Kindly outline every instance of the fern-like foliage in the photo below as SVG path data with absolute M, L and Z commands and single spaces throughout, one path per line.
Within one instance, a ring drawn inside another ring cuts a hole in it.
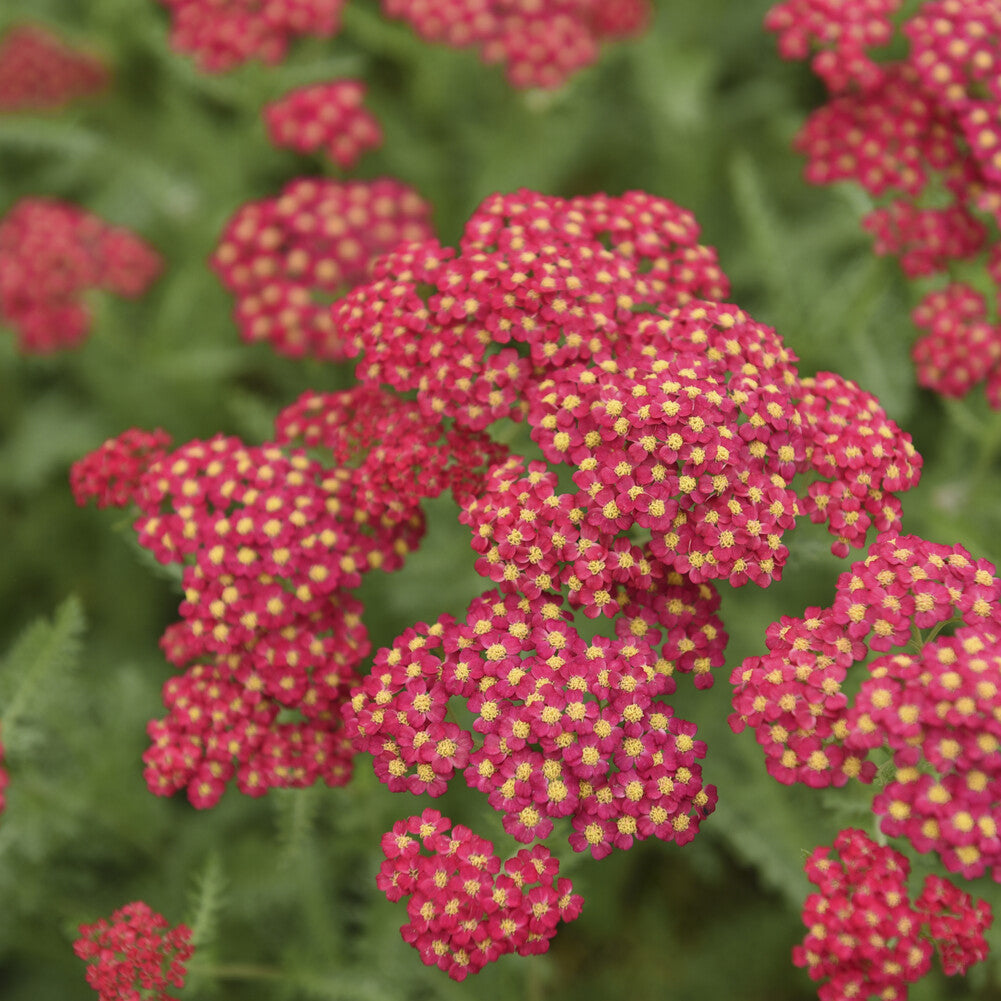
M 26 627 L 0 665 L 0 718 L 5 746 L 16 754 L 23 744 L 30 742 L 30 721 L 39 716 L 47 695 L 46 686 L 56 686 L 58 674 L 73 667 L 78 662 L 85 622 L 82 606 L 76 596 L 71 596 L 59 607 L 52 619 L 39 618 Z

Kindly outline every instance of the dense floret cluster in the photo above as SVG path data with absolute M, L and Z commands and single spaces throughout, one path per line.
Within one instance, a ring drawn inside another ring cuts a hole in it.
M 449 0 L 443 3 L 428 3 L 423 0 L 382 0 L 382 9 L 387 15 L 408 20 L 421 38 L 459 48 L 476 47 L 485 63 L 502 63 L 509 82 L 516 87 L 558 88 L 575 72 L 596 61 L 602 41 L 639 33 L 644 29 L 651 15 L 650 0 L 539 0 L 530 4 L 519 0 Z
M 524 844 L 551 834 L 554 818 L 571 818 L 570 846 L 599 858 L 649 837 L 686 844 L 716 803 L 715 788 L 703 786 L 697 760 L 705 755 L 705 744 L 694 739 L 695 726 L 676 717 L 659 696 L 674 691 L 673 663 L 656 654 L 650 643 L 660 635 L 643 617 L 636 619 L 655 636 L 633 635 L 628 617 L 622 617 L 619 638 L 583 640 L 557 594 L 543 593 L 534 599 L 488 591 L 470 605 L 462 621 L 446 615 L 430 626 L 421 622 L 376 656 L 372 673 L 354 693 L 346 716 L 349 734 L 359 748 L 373 753 L 375 772 L 392 790 L 441 795 L 459 770 L 468 784 L 488 794 L 489 803 L 503 815 L 504 829 Z M 470 731 L 445 718 L 450 698 L 461 697 L 474 717 Z
M 867 50 L 887 45 L 893 37 L 892 14 L 901 7 L 903 0 L 846 0 L 836 3 L 825 0 L 785 0 L 772 6 L 765 19 L 765 28 L 778 34 L 778 46 L 783 59 L 802 60 L 812 56 L 811 65 L 815 73 L 822 78 L 832 93 L 841 93 L 855 86 L 865 88 L 880 83 L 883 77 L 883 68 L 869 57 Z
M 44 198 L 21 198 L 0 221 L 0 320 L 15 329 L 22 352 L 44 353 L 75 346 L 89 334 L 91 318 L 85 295 L 90 289 L 101 289 L 132 298 L 143 293 L 161 269 L 161 258 L 151 246 L 127 229 L 111 225 L 76 205 Z
M 868 527 L 889 531 L 900 525 L 898 494 L 919 479 L 920 461 L 908 437 L 887 417 L 874 398 L 837 376 L 799 377 L 793 356 L 774 332 L 735 306 L 719 304 L 728 287 L 712 250 L 699 244 L 693 217 L 670 202 L 640 192 L 566 200 L 523 192 L 486 199 L 469 222 L 458 252 L 431 241 L 398 249 L 375 264 L 374 280 L 347 295 L 332 312 L 349 354 L 364 354 L 356 373 L 365 382 L 415 392 L 423 412 L 480 430 L 499 418 L 526 419 L 547 461 L 572 467 L 582 528 L 606 550 L 633 526 L 650 532 L 648 558 L 697 582 L 715 579 L 764 584 L 780 576 L 787 551 L 780 540 L 801 512 L 829 526 L 838 553 L 863 544 Z M 791 485 L 799 473 L 813 479 L 801 496 Z
M 863 754 L 873 746 L 893 750 L 894 773 L 873 801 L 873 811 L 882 818 L 880 828 L 887 835 L 906 838 L 918 852 L 936 851 L 948 870 L 973 879 L 987 871 L 1001 883 L 1001 839 L 998 826 L 1001 803 L 1001 626 L 993 622 L 991 630 L 968 627 L 926 645 L 919 654 L 881 658 L 870 665 L 870 678 L 865 681 L 848 718 L 849 734 L 845 745 Z
M 877 795 L 872 806 L 886 835 L 906 837 L 919 852 L 938 851 L 948 869 L 972 878 L 988 870 L 1001 881 L 1001 849 L 996 820 L 1001 801 L 1001 648 L 1000 583 L 990 562 L 975 559 L 961 547 L 932 544 L 915 537 L 880 536 L 865 558 L 840 576 L 834 603 L 828 608 L 808 608 L 802 618 L 784 618 L 767 630 L 768 655 L 750 658 L 734 670 L 733 730 L 751 726 L 765 752 L 768 772 L 783 783 L 802 782 L 818 787 L 875 779 L 876 766 L 866 758 L 879 747 L 893 753 L 894 775 Z M 850 668 L 867 662 L 867 675 L 853 704 L 843 691 Z M 953 620 L 962 623 L 953 636 L 935 635 Z M 917 653 L 893 653 L 916 639 Z
M 415 948 L 426 965 L 439 967 L 459 982 L 505 954 L 532 955 L 546 952 L 559 922 L 575 920 L 584 904 L 568 879 L 559 877 L 559 863 L 544 846 L 521 850 L 502 864 L 491 843 L 461 825 L 454 825 L 437 811 L 429 809 L 396 823 L 381 839 L 385 858 L 376 881 L 391 902 L 407 898 L 408 923 L 401 929 L 404 940 Z
M 905 857 L 889 847 L 876 844 L 861 831 L 850 829 L 840 832 L 832 846 L 817 848 L 808 859 L 804 870 L 819 892 L 808 895 L 802 917 L 808 931 L 803 943 L 793 949 L 793 964 L 806 968 L 812 980 L 822 982 L 817 993 L 821 1001 L 848 1001 L 865 998 L 907 999 L 909 986 L 930 971 L 932 955 L 937 946 L 946 974 L 962 973 L 986 957 L 988 949 L 984 936 L 993 918 L 986 902 L 976 901 L 937 875 L 927 876 L 920 896 L 912 902 L 908 892 L 909 863 Z
M 305 786 L 321 780 L 335 786 L 348 780 L 354 751 L 345 736 L 339 710 L 370 647 L 354 592 L 369 569 L 396 570 L 424 533 L 420 501 L 450 488 L 461 497 L 480 469 L 504 451 L 481 435 L 459 431 L 449 434 L 422 419 L 414 406 L 375 391 L 359 390 L 330 395 L 307 394 L 279 416 L 275 442 L 253 447 L 223 436 L 188 443 L 167 454 L 163 435 L 132 430 L 76 463 L 71 477 L 79 504 L 93 497 L 99 506 L 136 504 L 142 514 L 134 524 L 141 543 L 163 564 L 181 564 L 184 593 L 180 621 L 167 629 L 161 644 L 170 663 L 187 670 L 164 685 L 167 718 L 149 724 L 152 745 L 145 755 L 147 783 L 164 796 L 185 788 L 196 807 L 213 806 L 233 778 L 244 793 L 258 796 L 275 786 Z M 290 442 L 328 451 L 326 464 Z
M 255 59 L 268 64 L 275 64 L 283 59 L 292 40 L 299 36 L 331 37 L 339 30 L 341 12 L 346 0 L 227 0 L 223 3 L 213 0 L 158 0 L 171 16 L 170 44 L 175 50 L 193 56 L 202 71 L 210 73 L 226 72 L 249 60 Z
M 866 749 L 850 747 L 840 683 L 866 645 L 899 640 L 911 613 L 887 567 L 905 566 L 899 581 L 916 585 L 920 629 L 962 610 L 971 628 L 989 620 L 995 578 L 956 551 L 920 551 L 924 576 L 913 576 L 900 531 L 900 496 L 920 479 L 921 457 L 872 396 L 833 373 L 804 378 L 777 333 L 724 300 L 729 285 L 690 213 L 644 192 L 565 199 L 525 191 L 489 197 L 473 214 L 455 250 L 422 233 L 371 262 L 372 218 L 385 218 L 370 186 L 297 180 L 277 199 L 245 206 L 228 226 L 212 263 L 241 298 L 237 316 L 288 353 L 357 357 L 360 385 L 350 392 L 305 394 L 279 414 L 273 441 L 255 448 L 222 436 L 166 452 L 167 442 L 139 433 L 105 445 L 73 474 L 79 499 L 138 504 L 140 542 L 165 563 L 181 563 L 186 600 L 162 642 L 169 660 L 186 671 L 166 684 L 167 719 L 151 724 L 146 778 L 159 793 L 185 788 L 195 805 L 212 805 L 231 778 L 252 795 L 274 786 L 346 782 L 355 752 L 370 752 L 377 777 L 395 791 L 441 796 L 458 773 L 501 814 L 504 831 L 525 845 L 549 837 L 562 820 L 571 849 L 599 858 L 648 838 L 687 844 L 716 805 L 716 789 L 701 778 L 706 745 L 668 703 L 681 674 L 707 689 L 725 658 L 718 581 L 766 586 L 779 578 L 789 553 L 782 539 L 801 516 L 827 526 L 837 555 L 865 545 L 874 527 L 884 538 L 844 579 L 855 603 L 814 615 L 800 630 L 771 630 L 769 667 L 747 664 L 736 722 L 768 729 L 773 774 L 823 785 L 871 776 Z M 553 885 L 548 853 L 539 846 L 510 860 L 505 877 L 487 842 L 431 812 L 394 827 L 379 884 L 395 899 L 411 897 L 404 934 L 429 962 L 460 978 L 507 951 L 542 951 L 572 896 Z M 422 535 L 421 500 L 450 491 L 470 532 L 475 570 L 491 584 L 463 613 L 417 623 L 375 654 L 370 672 L 361 671 L 369 646 L 354 591 L 370 568 L 394 569 Z M 512 454 L 488 433 L 501 420 L 524 424 L 544 462 Z M 530 861 L 542 884 L 517 886 Z
M 265 106 L 263 113 L 269 136 L 275 146 L 292 149 L 300 153 L 307 153 L 322 149 L 330 159 L 344 169 L 351 169 L 365 151 L 382 145 L 382 131 L 376 118 L 363 105 L 366 87 L 362 81 L 345 79 L 302 87 Z
M 950 271 L 953 261 L 981 261 L 996 293 L 990 312 L 977 290 L 959 281 L 928 293 L 914 313 L 915 324 L 924 331 L 914 348 L 919 383 L 944 394 L 959 397 L 986 379 L 990 405 L 1001 409 L 1001 259 L 998 255 L 998 228 L 1001 223 L 1001 10 L 993 0 L 940 0 L 924 3 L 901 27 L 910 49 L 904 59 L 875 63 L 866 51 L 892 39 L 889 17 L 900 0 L 852 0 L 837 5 L 818 0 L 788 0 L 772 9 L 765 24 L 779 33 L 781 53 L 788 58 L 806 58 L 812 40 L 822 47 L 813 64 L 830 89 L 832 100 L 809 117 L 796 142 L 808 158 L 807 178 L 818 185 L 853 179 L 880 203 L 864 218 L 864 227 L 874 235 L 877 253 L 896 255 L 911 279 Z
M 108 84 L 109 72 L 103 61 L 94 55 L 71 47 L 41 25 L 23 24 L 8 29 L 0 40 L 0 112 L 46 110 L 59 108 L 72 101 L 102 91 Z
M 575 72 L 597 60 L 602 42 L 635 35 L 644 30 L 652 14 L 650 0 L 517 0 L 449 0 L 429 4 L 426 0 L 381 0 L 383 14 L 408 21 L 422 39 L 459 48 L 475 47 L 485 63 L 502 63 L 509 82 L 516 87 L 558 88 Z M 204 72 L 225 72 L 252 58 L 270 64 L 281 62 L 293 38 L 303 35 L 328 37 L 337 33 L 346 0 L 227 0 L 159 0 L 172 16 L 171 45 L 175 50 L 193 55 Z
M 330 300 L 371 277 L 374 259 L 402 242 L 431 239 L 430 207 L 413 189 L 389 177 L 372 181 L 337 181 L 319 178 L 295 180 L 286 185 L 278 197 L 243 204 L 227 225 L 210 262 L 223 284 L 236 297 L 235 318 L 244 341 L 267 341 L 277 352 L 294 357 L 309 355 L 329 360 L 342 360 L 345 352 L 344 335 L 329 309 Z
M 144 902 L 133 902 L 114 912 L 109 919 L 102 919 L 91 925 L 80 925 L 79 938 L 74 944 L 75 954 L 88 963 L 86 975 L 87 983 L 98 992 L 100 1001 L 122 1001 L 141 998 L 145 1001 L 176 1001 L 167 991 L 172 987 L 183 987 L 186 970 L 185 964 L 193 954 L 190 929 L 183 924 L 172 928 L 163 916 L 154 912 Z
M 99 508 L 129 506 L 138 489 L 140 479 L 150 465 L 165 455 L 171 443 L 171 436 L 161 429 L 150 431 L 133 428 L 114 438 L 108 439 L 98 448 L 73 464 L 70 471 L 70 485 L 76 501 L 81 506 L 94 497 Z

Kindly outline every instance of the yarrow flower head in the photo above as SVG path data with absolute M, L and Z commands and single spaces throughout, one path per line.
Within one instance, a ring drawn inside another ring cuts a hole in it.
M 639 192 L 565 200 L 524 191 L 489 198 L 471 218 L 458 252 L 431 241 L 398 249 L 375 264 L 373 278 L 333 306 L 333 322 L 344 335 L 348 353 L 364 355 L 356 373 L 365 382 L 414 392 L 424 413 L 480 430 L 499 418 L 526 419 L 547 461 L 571 466 L 578 494 L 551 503 L 566 504 L 597 554 L 624 543 L 622 533 L 635 526 L 651 533 L 645 558 L 698 582 L 719 578 L 764 584 L 779 576 L 787 554 L 781 538 L 801 512 L 829 525 L 839 554 L 863 544 L 870 525 L 886 531 L 900 524 L 897 493 L 911 488 L 919 478 L 920 460 L 911 443 L 871 396 L 837 376 L 799 377 L 793 356 L 772 329 L 756 322 L 737 307 L 718 303 L 728 288 L 711 249 L 697 244 L 698 229 L 692 216 L 669 202 Z M 816 477 L 802 496 L 792 486 L 798 473 Z M 476 508 L 468 514 L 481 539 L 490 538 Z M 492 580 L 502 569 L 488 546 Z M 609 615 L 618 608 L 603 595 Z
M 966 627 L 926 645 L 918 656 L 883 657 L 870 665 L 870 678 L 864 682 L 847 721 L 849 729 L 846 745 L 863 753 L 876 746 L 893 751 L 893 772 L 873 803 L 873 812 L 882 818 L 880 828 L 886 835 L 906 838 L 918 852 L 936 851 L 948 870 L 972 879 L 988 871 L 997 882 L 1001 882 L 1001 838 L 998 826 L 1001 806 L 1001 630 L 995 622 L 990 629 Z
M 988 949 L 984 934 L 993 919 L 988 903 L 974 900 L 938 875 L 927 876 L 920 898 L 912 902 L 906 885 L 910 867 L 906 857 L 888 847 L 875 844 L 861 830 L 841 830 L 831 847 L 818 847 L 806 861 L 806 876 L 820 891 L 807 896 L 802 915 L 808 932 L 802 945 L 793 948 L 793 964 L 805 968 L 812 980 L 822 982 L 817 994 L 821 1001 L 842 1001 L 875 997 L 906 1001 L 910 986 L 930 970 L 933 952 L 938 948 L 946 974 L 961 972 L 986 957 Z
M 170 44 L 176 51 L 193 55 L 202 71 L 210 73 L 226 72 L 249 60 L 256 59 L 267 64 L 276 64 L 284 58 L 291 40 L 301 35 L 329 37 L 337 33 L 345 0 L 269 0 L 265 3 L 255 0 L 226 0 L 225 4 L 212 0 L 158 0 L 171 16 Z
M 79 50 L 67 44 L 43 26 L 34 24 L 21 24 L 8 29 L 0 40 L 0 112 L 49 110 L 60 108 L 73 101 L 102 91 L 108 85 L 109 73 L 103 61 L 91 53 Z
M 185 671 L 164 685 L 167 719 L 149 724 L 152 745 L 144 757 L 147 781 L 152 791 L 166 795 L 185 788 L 195 806 L 213 806 L 233 777 L 243 792 L 259 796 L 274 786 L 339 785 L 348 781 L 353 753 L 340 720 L 340 708 L 369 649 L 360 602 L 351 593 L 370 569 L 396 570 L 423 535 L 422 499 L 449 489 L 461 497 L 504 450 L 476 433 L 443 430 L 420 416 L 417 406 L 376 391 L 361 389 L 340 394 L 307 394 L 278 417 L 275 442 L 256 447 L 222 436 L 188 443 L 169 453 L 163 433 L 127 432 L 76 464 L 71 475 L 78 503 L 94 497 L 100 506 L 136 504 L 141 513 L 135 524 L 141 542 L 161 563 L 181 565 L 184 594 L 180 621 L 168 628 L 161 643 L 169 661 Z
M 850 779 L 872 782 L 877 771 L 867 755 L 880 748 L 892 753 L 894 773 L 872 804 L 885 834 L 906 837 L 918 852 L 937 851 L 948 869 L 972 878 L 989 870 L 1001 882 L 1001 849 L 996 820 L 1001 802 L 1001 614 L 998 603 L 1001 586 L 990 563 L 975 559 L 961 547 L 932 544 L 915 537 L 880 536 L 865 558 L 839 577 L 835 602 L 828 608 L 808 608 L 802 618 L 784 618 L 767 630 L 768 655 L 748 659 L 734 671 L 733 730 L 751 726 L 765 751 L 767 771 L 781 782 L 801 781 L 813 786 L 842 785 Z M 866 662 L 866 675 L 853 704 L 843 691 L 850 667 Z M 922 641 L 922 630 L 936 631 L 956 619 L 962 623 L 953 635 Z M 917 636 L 918 653 L 894 652 Z
M 778 34 L 779 51 L 784 59 L 799 60 L 812 56 L 811 65 L 815 73 L 823 79 L 832 93 L 844 92 L 855 86 L 864 87 L 876 85 L 882 80 L 882 68 L 868 57 L 867 50 L 887 45 L 893 38 L 892 16 L 904 0 L 843 0 L 833 3 L 828 0 L 784 0 L 772 6 L 765 18 L 765 28 Z
M 407 898 L 408 922 L 400 929 L 404 940 L 417 950 L 424 964 L 445 970 L 457 982 L 506 954 L 532 955 L 547 952 L 559 921 L 570 922 L 579 915 L 583 902 L 568 879 L 559 877 L 559 862 L 543 846 L 522 850 L 502 863 L 490 842 L 431 809 L 397 822 L 381 841 L 385 857 L 376 881 L 391 902 Z
M 345 79 L 298 88 L 265 106 L 263 113 L 269 136 L 275 146 L 292 149 L 300 153 L 307 153 L 322 149 L 330 159 L 344 169 L 352 168 L 364 151 L 378 147 L 382 142 L 382 131 L 376 118 L 363 105 L 366 87 L 362 81 Z
M 150 432 L 133 427 L 115 438 L 109 439 L 100 447 L 72 465 L 70 472 L 70 485 L 77 504 L 82 505 L 92 498 L 99 507 L 126 507 L 135 499 L 141 477 L 150 465 L 165 455 L 171 443 L 171 437 L 160 428 Z
M 17 202 L 0 221 L 0 320 L 14 328 L 23 352 L 44 353 L 77 345 L 89 334 L 90 314 L 83 294 L 90 289 L 101 289 L 132 298 L 143 293 L 161 269 L 161 258 L 152 247 L 125 228 L 113 226 L 73 204 L 42 198 L 24 198 Z
M 342 360 L 345 354 L 344 335 L 328 309 L 332 299 L 370 278 L 374 259 L 402 242 L 431 239 L 430 207 L 414 190 L 391 178 L 368 181 L 339 181 L 303 178 L 288 183 L 279 197 L 244 204 L 226 226 L 210 262 L 225 287 L 236 296 L 235 318 L 244 341 L 266 341 L 281 354 L 296 357 L 308 355 L 330 360 Z
M 996 292 L 991 316 L 980 293 L 958 281 L 928 292 L 913 314 L 916 325 L 924 332 L 913 347 L 919 383 L 946 395 L 961 396 L 986 378 L 990 405 L 1001 409 L 1001 259 L 998 248 L 1001 201 L 1001 12 L 993 0 L 936 0 L 922 4 L 901 28 L 910 49 L 903 59 L 876 63 L 866 51 L 893 38 L 889 18 L 900 0 L 857 0 L 832 5 L 824 0 L 787 0 L 771 9 L 765 24 L 780 34 L 780 51 L 788 58 L 806 58 L 811 37 L 824 47 L 814 60 L 814 68 L 827 81 L 833 100 L 810 116 L 795 142 L 808 158 L 806 178 L 819 185 L 851 178 L 881 201 L 862 221 L 875 238 L 876 253 L 897 255 L 907 276 L 914 278 L 946 272 L 954 261 L 982 261 Z
M 673 692 L 675 664 L 652 646 L 666 633 L 665 652 L 671 653 L 678 633 L 667 620 L 660 631 L 641 610 L 620 620 L 619 638 L 584 641 L 555 593 L 540 593 L 535 599 L 492 591 L 473 601 L 462 622 L 445 615 L 432 625 L 420 623 L 376 654 L 373 671 L 355 691 L 344 711 L 349 735 L 358 748 L 373 753 L 376 775 L 393 790 L 441 795 L 460 770 L 467 784 L 487 793 L 489 803 L 503 815 L 504 830 L 525 844 L 550 835 L 555 819 L 571 817 L 570 846 L 598 858 L 650 837 L 685 844 L 717 802 L 715 787 L 703 785 L 698 760 L 705 754 L 705 743 L 694 739 L 695 725 L 676 717 L 660 696 Z M 444 718 L 450 698 L 461 697 L 475 717 L 470 731 Z M 671 586 L 661 593 L 670 602 Z
M 143 998 L 147 1001 L 177 1001 L 168 991 L 183 986 L 187 962 L 193 954 L 190 929 L 183 924 L 172 928 L 163 916 L 154 912 L 144 902 L 133 902 L 114 912 L 109 919 L 102 919 L 91 925 L 81 925 L 79 929 L 80 938 L 73 944 L 76 955 L 88 963 L 86 974 L 87 983 L 98 992 L 100 1001 L 120 1001 Z
M 555 88 L 561 86 L 575 72 L 597 60 L 601 41 L 638 33 L 645 28 L 651 14 L 650 0 L 542 0 L 530 4 L 514 0 L 453 0 L 431 4 L 417 0 L 382 0 L 382 9 L 387 15 L 408 20 L 422 39 L 459 48 L 475 46 L 486 63 L 502 63 L 510 84 L 520 88 L 532 87 Z

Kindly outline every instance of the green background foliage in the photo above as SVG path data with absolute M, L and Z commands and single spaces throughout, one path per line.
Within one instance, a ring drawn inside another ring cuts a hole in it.
M 137 548 L 122 513 L 76 509 L 66 484 L 69 463 L 126 427 L 164 427 L 179 442 L 223 431 L 261 442 L 277 410 L 307 388 L 329 390 L 350 384 L 350 368 L 282 358 L 238 341 L 229 299 L 205 264 L 225 221 L 245 201 L 272 196 L 292 177 L 324 172 L 322 160 L 272 149 L 258 109 L 294 86 L 350 74 L 364 78 L 387 140 L 352 176 L 396 176 L 430 199 L 442 240 L 453 243 L 477 202 L 494 191 L 527 187 L 561 196 L 642 188 L 693 209 L 733 283 L 733 299 L 782 334 L 808 372 L 835 369 L 877 395 L 927 459 L 922 485 L 905 498 L 905 530 L 994 559 L 1001 557 L 1001 423 L 979 397 L 949 403 L 915 388 L 908 312 L 917 297 L 892 262 L 875 258 L 857 223 L 866 199 L 854 188 L 810 189 L 789 143 L 800 121 L 824 96 L 805 66 L 782 63 L 760 25 L 769 0 L 661 0 L 647 35 L 606 49 L 602 60 L 555 93 L 517 93 L 472 54 L 421 44 L 406 25 L 381 19 L 376 0 L 350 0 L 337 38 L 301 40 L 279 68 L 249 65 L 222 77 L 205 76 L 167 47 L 167 16 L 152 0 L 5 0 L 0 26 L 34 17 L 104 54 L 115 72 L 111 91 L 58 113 L 0 116 L 0 213 L 28 193 L 69 199 L 148 238 L 166 257 L 164 277 L 138 302 L 97 297 L 95 332 L 80 349 L 47 357 L 20 356 L 8 331 L 0 331 L 0 652 L 0 718 L 11 782 L 0 831 L 0 992 L 5 1001 L 93 998 L 70 946 L 77 928 L 136 898 L 195 929 L 198 950 L 184 999 L 464 999 L 469 998 L 800 1001 L 816 996 L 805 974 L 790 965 L 790 948 L 803 935 L 797 909 L 808 887 L 801 868 L 806 854 L 848 824 L 873 829 L 866 790 L 822 792 L 780 786 L 768 778 L 751 733 L 736 738 L 727 727 L 729 666 L 762 649 L 766 623 L 830 599 L 838 567 L 823 532 L 806 524 L 794 533 L 786 579 L 768 589 L 724 590 L 724 621 L 732 637 L 727 668 L 712 691 L 696 692 L 683 679 L 674 705 L 709 742 L 705 776 L 720 787 L 720 805 L 694 843 L 681 849 L 648 842 L 595 864 L 551 839 L 586 903 L 581 919 L 561 931 L 547 957 L 505 959 L 460 986 L 422 965 L 397 932 L 406 915 L 374 889 L 379 837 L 395 820 L 429 804 L 386 792 L 362 760 L 348 788 L 273 792 L 260 801 L 230 791 L 211 812 L 149 795 L 140 773 L 146 721 L 162 713 L 158 690 L 168 675 L 156 638 L 177 613 L 177 584 Z M 427 539 L 402 572 L 365 582 L 366 623 L 377 646 L 414 622 L 461 611 L 482 585 L 452 503 L 431 503 Z M 933 976 L 913 991 L 916 1000 L 1001 997 L 1001 965 L 993 958 L 963 982 Z M 444 799 L 445 813 L 513 849 L 481 795 L 456 790 Z M 974 891 L 1001 905 L 997 889 L 982 880 Z

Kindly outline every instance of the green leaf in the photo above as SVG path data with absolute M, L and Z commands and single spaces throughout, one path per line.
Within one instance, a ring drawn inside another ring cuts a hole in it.
M 17 725 L 30 711 L 42 687 L 51 683 L 51 676 L 75 665 L 79 655 L 85 620 L 80 601 L 73 595 L 60 606 L 52 620 L 40 618 L 27 627 L 0 665 L 0 703 L 2 710 L 3 738 L 8 747 L 16 746 Z

